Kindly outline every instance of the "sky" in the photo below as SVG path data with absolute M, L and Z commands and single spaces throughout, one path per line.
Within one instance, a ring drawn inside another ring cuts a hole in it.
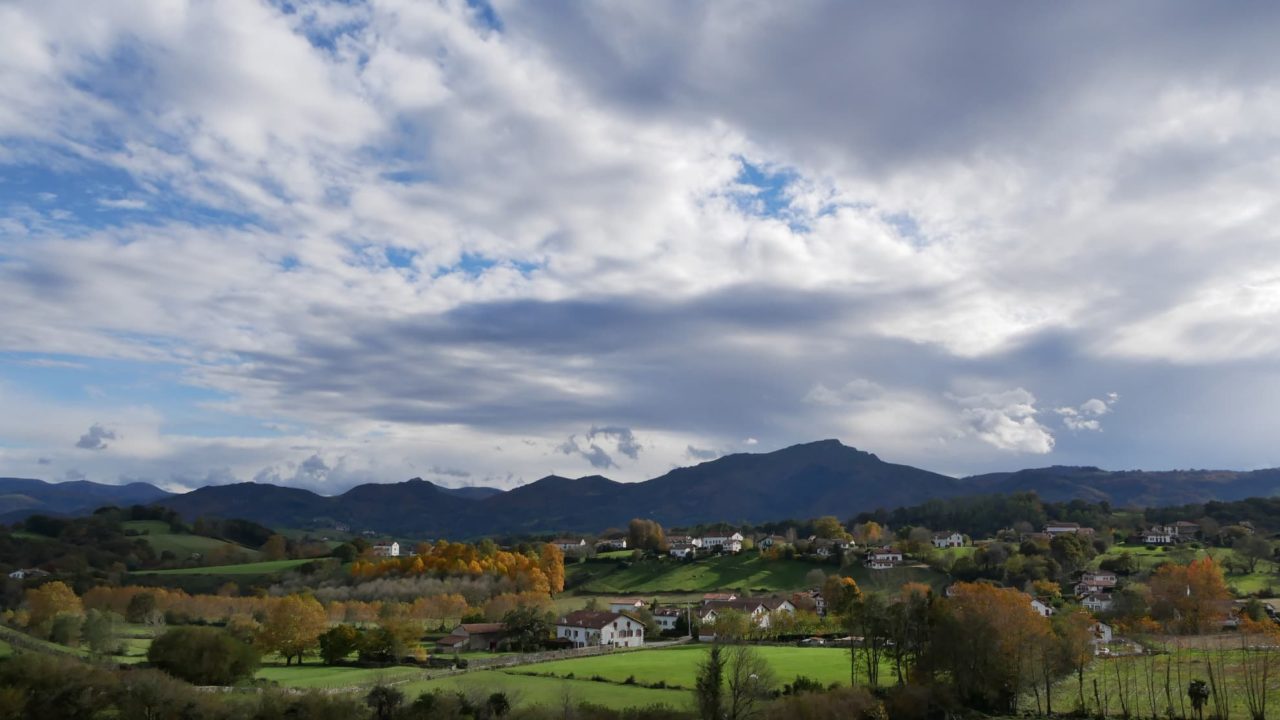
M 700 2 L 337 0 L 5 0 L 0 10 L 0 368 L 0 475 L 117 483 L 144 480 L 172 489 L 254 480 L 337 493 L 355 484 L 421 477 L 446 485 L 517 486 L 551 473 L 635 481 L 720 456 L 833 437 L 889 460 L 956 475 L 1059 464 L 1145 469 L 1274 467 L 1280 458 L 1280 49 L 1276 3 L 1060 3 Z

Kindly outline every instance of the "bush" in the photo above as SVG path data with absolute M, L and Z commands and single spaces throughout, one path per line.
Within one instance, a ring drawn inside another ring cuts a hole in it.
M 55 643 L 68 646 L 74 646 L 79 644 L 83 622 L 83 617 L 75 614 L 64 613 L 58 615 L 53 619 L 50 631 L 50 640 Z
M 231 685 L 251 677 L 258 668 L 260 660 L 258 652 L 250 645 L 236 639 L 223 630 L 209 627 L 182 627 L 169 630 L 154 640 L 148 652 L 148 660 L 157 667 L 174 676 L 197 685 Z

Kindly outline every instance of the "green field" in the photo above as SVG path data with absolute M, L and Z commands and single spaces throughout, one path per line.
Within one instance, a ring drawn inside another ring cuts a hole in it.
M 257 678 L 276 682 L 282 686 L 307 689 L 327 689 L 388 683 L 420 676 L 424 674 L 424 670 L 414 667 L 362 668 L 338 666 L 326 666 L 312 659 L 311 664 L 287 666 L 282 664 L 264 665 L 257 674 Z
M 585 702 L 618 709 L 663 705 L 688 710 L 692 705 L 692 692 L 684 690 L 651 689 L 637 686 L 589 681 L 515 675 L 495 670 L 473 672 L 432 680 L 413 682 L 397 686 L 409 698 L 416 698 L 419 694 L 437 690 L 485 696 L 494 692 L 504 692 L 514 706 L 539 705 L 550 707 L 560 707 L 566 700 L 573 705 Z
M 8 657 L 12 655 L 13 651 L 12 646 L 5 642 L 0 641 L 0 658 Z
M 134 572 L 133 575 L 157 575 L 161 576 L 186 575 L 244 576 L 253 575 L 268 575 L 280 573 L 311 561 L 311 559 L 293 559 L 287 560 L 268 561 L 218 566 L 183 568 Z
M 688 562 L 667 558 L 632 563 L 585 562 L 566 565 L 566 584 L 578 592 L 613 594 L 693 593 L 727 590 L 760 593 L 798 590 L 807 587 L 806 576 L 815 569 L 831 574 L 838 570 L 834 565 L 798 560 L 765 560 L 757 553 L 748 551 L 735 555 L 714 557 Z M 870 589 L 895 589 L 906 582 L 922 582 L 941 587 L 945 582 L 945 577 L 925 567 L 906 567 L 874 572 L 858 565 L 844 568 L 860 585 Z
M 706 658 L 709 648 L 704 643 L 666 649 L 618 653 L 602 656 L 549 662 L 517 668 L 513 672 L 525 672 L 562 677 L 571 674 L 576 678 L 585 679 L 597 675 L 620 684 L 632 676 L 640 684 L 665 683 L 669 686 L 692 688 L 698 666 Z M 791 681 L 797 675 L 807 676 L 825 685 L 848 682 L 850 675 L 850 658 L 847 650 L 832 648 L 805 648 L 790 646 L 761 646 L 754 648 L 773 668 L 779 682 Z
M 259 551 L 226 541 L 192 534 L 171 532 L 169 524 L 162 521 L 127 521 L 120 523 L 126 532 L 137 533 L 150 544 L 156 553 L 170 552 L 181 559 L 185 559 L 196 553 L 206 556 L 220 549 L 227 548 L 240 552 L 255 560 L 262 556 Z

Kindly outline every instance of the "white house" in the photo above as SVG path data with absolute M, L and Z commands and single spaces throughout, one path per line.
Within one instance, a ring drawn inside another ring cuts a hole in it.
M 867 555 L 865 565 L 870 569 L 877 570 L 890 569 L 903 562 L 904 557 L 901 552 L 890 547 L 884 547 L 870 551 Z
M 557 546 L 563 553 L 584 553 L 587 549 L 587 544 L 585 539 L 579 538 L 557 538 L 548 543 Z
M 1169 545 L 1175 543 L 1175 536 L 1173 527 L 1165 525 L 1156 525 L 1146 530 L 1143 534 L 1143 542 L 1148 545 Z
M 661 630 L 666 631 L 673 631 L 680 618 L 685 614 L 686 610 L 674 607 L 660 607 L 653 610 L 653 616 L 655 621 Z
M 668 552 L 670 556 L 682 559 L 688 558 L 696 555 L 697 547 L 691 543 L 685 542 L 678 543 L 670 543 Z
M 625 537 L 614 537 L 601 540 L 601 544 L 605 546 L 610 550 L 625 550 L 628 546 L 628 539 Z
M 1093 638 L 1090 642 L 1097 646 L 1101 646 L 1111 642 L 1111 638 L 1116 636 L 1111 629 L 1111 625 L 1108 625 L 1100 620 L 1089 626 L 1089 632 L 1093 632 Z
M 399 543 L 394 541 L 389 542 L 381 542 L 375 543 L 372 547 L 372 554 L 377 557 L 398 557 L 401 551 Z
M 1055 609 L 1051 606 L 1036 598 L 1032 598 L 1030 603 L 1033 609 L 1039 614 L 1044 617 L 1050 617 L 1056 613 Z
M 1060 522 L 1053 522 L 1046 525 L 1044 532 L 1052 537 L 1060 534 L 1076 534 L 1080 532 L 1081 527 L 1078 523 Z
M 1096 592 L 1108 592 L 1116 586 L 1118 579 L 1114 573 L 1106 572 L 1085 572 L 1078 583 L 1074 587 L 1075 594 L 1082 597 Z
M 1198 535 L 1200 531 L 1200 527 L 1198 523 L 1182 520 L 1176 522 L 1171 526 L 1174 535 L 1180 539 L 1191 539 Z
M 932 539 L 932 543 L 934 547 L 940 549 L 964 547 L 964 536 L 957 532 L 944 533 L 934 533 Z
M 744 538 L 740 533 L 736 532 L 729 536 L 706 536 L 701 539 L 701 547 L 710 550 L 720 547 L 724 552 L 736 553 L 742 550 Z
M 1111 593 L 1099 592 L 1088 594 L 1082 601 L 1082 606 L 1092 612 L 1106 612 L 1112 609 L 1114 602 Z
M 610 612 L 619 613 L 632 612 L 643 609 L 648 607 L 648 602 L 640 598 L 619 598 L 610 600 L 609 605 Z
M 706 626 L 715 622 L 719 615 L 727 611 L 735 611 L 749 616 L 755 625 L 761 628 L 768 628 L 771 623 L 771 616 L 778 612 L 795 613 L 796 607 L 790 600 L 779 598 L 741 598 L 732 600 L 714 600 L 706 602 L 699 611 L 699 618 L 702 625 Z
M 761 539 L 757 542 L 757 546 L 762 549 L 767 549 L 775 547 L 790 544 L 785 537 L 777 535 L 770 535 Z
M 614 647 L 641 647 L 644 642 L 644 626 L 639 621 L 624 614 L 610 612 L 588 611 L 584 610 L 571 613 L 559 619 L 556 624 L 556 638 L 567 640 L 577 648 L 597 646 Z
M 45 577 L 49 575 L 49 573 L 43 570 L 34 568 L 28 569 L 19 569 L 8 573 L 8 577 L 12 579 L 22 580 L 34 577 Z

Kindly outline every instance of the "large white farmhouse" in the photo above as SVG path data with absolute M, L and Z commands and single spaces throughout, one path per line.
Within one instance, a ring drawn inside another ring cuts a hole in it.
M 372 547 L 372 554 L 377 557 L 399 557 L 401 550 L 398 542 L 393 541 L 391 542 L 381 542 L 375 543 Z
M 644 642 L 644 625 L 637 620 L 624 614 L 619 613 L 583 610 L 571 613 L 559 619 L 556 624 L 556 637 L 572 643 L 577 648 L 596 646 L 617 647 L 641 647 Z

